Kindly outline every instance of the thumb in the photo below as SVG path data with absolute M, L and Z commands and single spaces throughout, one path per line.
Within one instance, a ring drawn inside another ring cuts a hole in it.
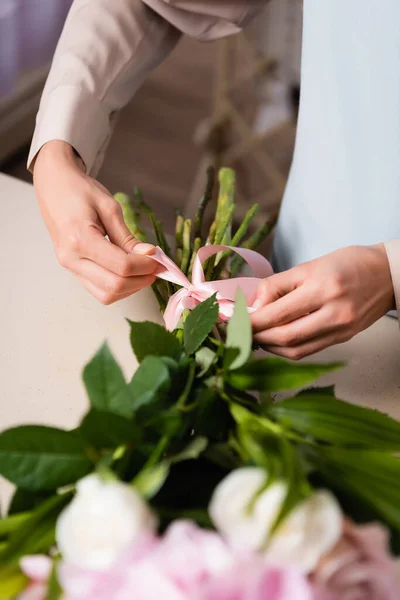
M 296 267 L 287 271 L 272 276 L 262 281 L 259 286 L 257 298 L 255 304 L 256 311 L 252 316 L 253 331 L 256 333 L 266 329 L 279 326 L 290 322 L 308 314 L 320 308 L 321 304 L 320 298 L 312 286 L 307 285 L 300 268 Z
M 111 242 L 123 250 L 127 253 L 131 253 L 143 255 L 149 255 L 153 254 L 155 250 L 155 246 L 151 244 L 145 243 L 135 238 L 127 226 L 124 220 L 122 209 L 118 202 L 111 197 L 110 196 L 107 209 L 104 215 L 101 216 L 104 227 Z
M 261 281 L 257 290 L 256 300 L 254 304 L 254 308 L 258 309 L 279 299 L 280 298 L 293 291 L 297 288 L 297 278 L 293 276 L 294 269 L 280 273 L 275 274 Z

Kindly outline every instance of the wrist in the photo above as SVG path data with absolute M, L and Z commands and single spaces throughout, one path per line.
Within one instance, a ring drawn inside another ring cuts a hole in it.
M 70 144 L 61 140 L 51 140 L 42 146 L 37 155 L 33 171 L 34 177 L 38 170 L 62 166 L 77 167 L 84 172 L 85 170 L 83 162 Z
M 380 263 L 382 267 L 382 272 L 387 272 L 387 293 L 390 298 L 390 305 L 389 310 L 396 310 L 396 305 L 395 292 L 392 277 L 389 258 L 386 249 L 384 242 L 376 245 L 371 246 L 371 248 L 379 258 Z

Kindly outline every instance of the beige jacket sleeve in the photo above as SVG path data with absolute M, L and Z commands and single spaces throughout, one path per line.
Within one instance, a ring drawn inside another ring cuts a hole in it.
M 119 110 L 128 103 L 142 83 L 148 72 L 157 66 L 172 50 L 183 32 L 205 42 L 238 32 L 265 2 L 263 0 L 74 0 L 56 51 L 42 97 L 27 166 L 32 170 L 37 153 L 46 142 L 57 139 L 65 141 L 72 145 L 84 161 L 88 173 L 95 174 L 100 166 Z

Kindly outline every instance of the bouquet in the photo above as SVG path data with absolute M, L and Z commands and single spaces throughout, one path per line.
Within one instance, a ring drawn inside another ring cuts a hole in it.
M 127 382 L 106 342 L 84 368 L 83 377 L 89 401 L 88 412 L 73 431 L 35 425 L 16 427 L 0 433 L 0 474 L 17 486 L 7 513 L 0 520 L 0 598 L 28 600 L 300 600 L 398 600 L 400 591 L 395 555 L 399 552 L 400 512 L 400 424 L 382 413 L 352 405 L 335 397 L 334 388 L 309 387 L 320 376 L 341 367 L 337 364 L 292 363 L 275 357 L 254 357 L 249 311 L 254 295 L 253 278 L 235 278 L 246 259 L 260 271 L 269 267 L 252 252 L 268 233 L 270 222 L 246 235 L 257 208 L 253 207 L 233 234 L 234 173 L 224 168 L 219 175 L 220 185 L 215 218 L 207 235 L 203 235 L 205 207 L 212 199 L 213 175 L 210 171 L 207 188 L 193 223 L 178 214 L 174 255 L 167 245 L 159 221 L 136 192 L 136 203 L 119 194 L 126 222 L 135 235 L 143 237 L 139 216 L 144 212 L 152 221 L 159 246 L 155 256 L 161 267 L 155 291 L 169 328 L 149 322 L 129 322 L 131 346 L 139 365 L 131 380 Z M 277 401 L 276 394 L 285 391 L 288 397 Z

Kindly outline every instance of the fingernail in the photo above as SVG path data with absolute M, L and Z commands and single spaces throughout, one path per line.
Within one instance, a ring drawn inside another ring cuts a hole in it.
M 258 287 L 256 295 L 256 299 L 253 305 L 255 310 L 257 310 L 261 308 L 265 303 L 266 294 L 264 288 L 263 281 Z
M 132 250 L 131 252 L 135 254 L 145 255 L 149 255 L 153 254 L 155 250 L 155 246 L 151 244 L 142 242 L 136 244 Z
M 254 309 L 257 310 L 261 308 L 263 304 L 262 300 L 261 298 L 257 298 L 254 303 L 253 306 Z

